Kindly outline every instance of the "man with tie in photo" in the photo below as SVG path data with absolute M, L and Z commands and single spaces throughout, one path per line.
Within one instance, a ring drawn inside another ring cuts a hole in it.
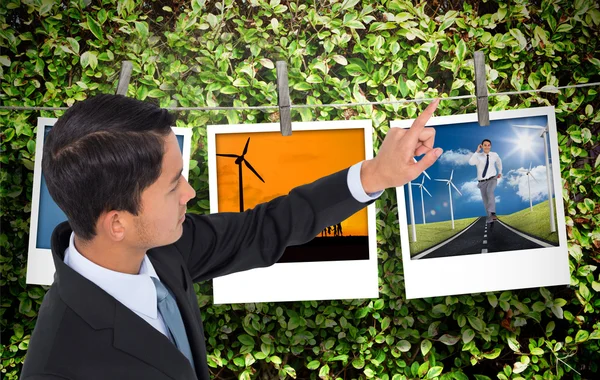
M 21 380 L 72 379 L 102 380 L 131 379 L 157 380 L 178 379 L 209 379 L 204 331 L 193 283 L 233 273 L 272 265 L 278 261 L 287 246 L 302 244 L 312 239 L 328 226 L 335 225 L 372 203 L 387 188 L 402 186 L 416 178 L 441 156 L 442 149 L 433 147 L 435 130 L 424 127 L 440 101 L 433 101 L 415 121 L 410 129 L 392 128 L 387 134 L 376 157 L 291 190 L 288 195 L 279 197 L 244 212 L 203 215 L 186 213 L 186 203 L 196 197 L 196 192 L 182 175 L 183 163 L 177 140 L 170 127 L 176 122 L 169 112 L 154 105 L 118 95 L 100 95 L 72 105 L 48 133 L 44 146 L 42 166 L 50 194 L 69 219 L 55 228 L 51 238 L 52 254 L 56 270 L 53 284 L 44 297 L 25 360 Z M 413 157 L 422 155 L 422 159 L 414 163 Z
M 497 220 L 496 213 L 496 204 L 494 192 L 497 185 L 497 180 L 502 176 L 502 163 L 498 153 L 491 152 L 492 142 L 488 139 L 484 139 L 475 152 L 469 160 L 469 165 L 475 165 L 477 169 L 477 176 L 478 184 L 486 212 L 486 222 L 493 227 L 493 222 Z M 479 152 L 483 149 L 482 153 Z

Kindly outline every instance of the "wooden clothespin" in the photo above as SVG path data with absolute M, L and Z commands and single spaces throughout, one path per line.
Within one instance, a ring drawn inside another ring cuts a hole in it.
M 289 136 L 292 134 L 290 101 L 288 81 L 287 63 L 284 61 L 277 61 L 276 64 L 277 88 L 278 94 L 278 100 L 281 134 L 284 136 Z
M 482 51 L 476 51 L 474 54 L 475 82 L 476 87 L 477 107 L 477 112 L 478 122 L 480 126 L 490 126 L 489 117 L 488 94 L 486 81 L 485 58 Z
M 118 82 L 116 93 L 118 95 L 122 95 L 126 96 L 127 94 L 128 86 L 130 81 L 132 70 L 132 63 L 129 61 L 123 61 Z

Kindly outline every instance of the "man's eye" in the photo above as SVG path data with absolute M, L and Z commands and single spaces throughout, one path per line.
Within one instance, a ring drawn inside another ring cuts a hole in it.
M 169 192 L 174 192 L 178 187 L 178 183 L 177 185 Z

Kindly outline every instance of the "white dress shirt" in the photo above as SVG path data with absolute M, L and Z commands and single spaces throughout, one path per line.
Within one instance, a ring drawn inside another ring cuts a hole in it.
M 77 251 L 74 244 L 74 233 L 71 233 L 69 246 L 66 250 L 64 260 L 65 264 L 98 286 L 110 295 L 139 316 L 167 337 L 167 330 L 162 317 L 157 309 L 157 302 L 156 289 L 151 277 L 155 277 L 160 280 L 147 255 L 145 255 L 137 275 L 133 275 L 110 270 L 96 264 L 86 258 Z M 347 181 L 350 192 L 357 201 L 364 203 L 379 197 L 383 191 L 370 194 L 365 193 L 360 177 L 361 161 L 351 167 L 348 172 Z
M 74 244 L 74 233 L 71 233 L 69 246 L 65 251 L 64 263 L 99 287 L 139 316 L 167 337 L 167 330 L 162 317 L 158 311 L 156 289 L 151 277 L 159 278 L 146 254 L 141 264 L 139 273 L 135 275 L 113 271 L 96 264 L 89 260 L 78 252 Z
M 469 165 L 476 165 L 477 169 L 477 180 L 482 181 L 480 180 L 488 179 L 502 173 L 502 163 L 500 158 L 498 154 L 490 151 L 489 156 L 489 166 L 484 179 L 482 175 L 485 166 L 487 158 L 485 153 L 474 153 L 469 160 Z

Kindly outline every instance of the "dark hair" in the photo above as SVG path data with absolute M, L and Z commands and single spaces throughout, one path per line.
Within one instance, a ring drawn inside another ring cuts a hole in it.
M 51 129 L 45 140 L 43 152 L 42 168 L 50 195 L 67 217 L 73 231 L 85 242 L 96 236 L 96 224 L 101 213 L 112 210 L 123 210 L 137 216 L 141 206 L 141 193 L 160 177 L 165 142 L 164 138 L 169 134 L 175 119 L 169 112 L 152 104 L 119 95 L 102 94 L 75 104 L 67 110 Z
M 486 143 L 486 141 L 490 143 L 491 146 L 492 144 L 491 140 L 488 139 L 484 139 L 481 143 L 482 146 L 485 141 Z

